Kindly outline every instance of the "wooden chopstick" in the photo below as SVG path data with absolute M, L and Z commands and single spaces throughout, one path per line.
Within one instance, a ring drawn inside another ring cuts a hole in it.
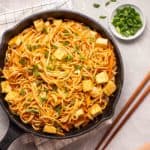
M 121 111 L 113 122 L 113 124 L 111 126 L 106 132 L 102 138 L 102 139 L 98 144 L 95 149 L 96 150 L 100 149 L 99 148 L 107 138 L 109 135 L 109 134 L 114 128 L 121 118 L 125 113 L 128 109 L 130 105 L 134 102 L 135 98 L 139 95 L 142 90 L 148 82 L 150 79 L 150 71 L 145 77 L 140 84 L 136 89 L 129 99 L 128 100 L 124 107 L 123 107 Z
M 150 92 L 150 86 L 148 86 L 144 92 L 138 100 L 134 105 L 130 111 L 129 111 L 125 117 L 118 126 L 113 133 L 109 138 L 105 144 L 101 149 L 104 150 L 105 150 L 105 149 L 112 140 L 114 137 L 123 126 L 128 120 L 135 111 L 140 105 L 144 100 L 147 95 L 148 97 L 148 95 Z

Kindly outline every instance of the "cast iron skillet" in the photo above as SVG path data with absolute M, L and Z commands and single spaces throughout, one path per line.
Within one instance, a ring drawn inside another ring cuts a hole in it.
M 18 24 L 14 27 L 8 30 L 3 34 L 1 43 L 0 44 L 0 68 L 3 68 L 4 64 L 4 62 L 7 46 L 8 41 L 14 36 L 16 35 L 31 25 L 33 21 L 37 19 L 42 18 L 45 20 L 49 17 L 59 18 L 64 19 L 71 19 L 76 21 L 81 22 L 100 33 L 111 41 L 114 46 L 116 58 L 117 58 L 117 64 L 118 68 L 117 70 L 116 81 L 117 89 L 116 91 L 110 99 L 111 99 L 107 107 L 102 115 L 100 115 L 92 121 L 86 126 L 82 128 L 78 129 L 73 129 L 69 132 L 65 134 L 65 136 L 54 135 L 52 134 L 48 134 L 41 132 L 34 131 L 30 126 L 23 123 L 18 117 L 13 115 L 10 111 L 7 104 L 4 100 L 5 95 L 1 93 L 0 96 L 0 102 L 3 108 L 7 114 L 10 120 L 10 123 L 9 128 L 6 135 L 0 144 L 1 149 L 6 150 L 13 140 L 14 140 L 19 136 L 24 133 L 30 133 L 34 135 L 46 138 L 53 139 L 63 139 L 75 137 L 86 133 L 97 127 L 99 125 L 104 121 L 111 118 L 112 117 L 114 113 L 115 107 L 119 99 L 123 83 L 123 65 L 121 56 L 118 48 L 111 35 L 98 23 L 92 19 L 80 13 L 64 10 L 53 10 L 51 11 L 47 11 L 35 14 L 28 17 L 24 19 Z

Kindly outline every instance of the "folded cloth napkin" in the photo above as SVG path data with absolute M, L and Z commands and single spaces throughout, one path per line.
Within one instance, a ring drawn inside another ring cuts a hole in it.
M 33 143 L 35 147 L 35 149 L 42 150 L 68 150 L 72 147 L 76 146 L 76 149 L 80 149 L 81 144 L 85 144 L 86 142 L 86 150 L 90 150 L 94 148 L 98 141 L 98 140 L 95 139 L 100 139 L 104 133 L 108 128 L 112 122 L 112 120 L 108 120 L 93 130 L 84 135 L 68 139 L 60 140 L 48 139 L 35 136 L 34 136 L 30 134 L 25 134 L 15 141 L 12 145 L 12 147 L 17 147 L 17 146 L 13 146 L 13 144 L 18 145 L 19 148 L 18 142 L 24 145 L 23 147 L 27 147 L 27 145 L 31 145 L 31 143 Z M 10 147 L 11 148 L 10 150 L 14 149 Z M 84 147 L 83 145 L 82 147 Z M 100 134 L 97 134 L 98 133 Z
M 86 142 L 86 150 L 90 150 L 93 149 L 98 141 L 95 139 L 100 139 L 104 132 L 104 130 L 105 132 L 107 128 L 112 122 L 112 120 L 109 120 L 105 122 L 101 125 L 88 133 L 81 136 L 68 139 L 62 140 L 53 140 L 45 139 L 37 137 L 34 137 L 34 142 L 38 150 L 59 150 L 63 149 L 64 150 L 69 149 L 67 150 L 71 149 L 71 144 L 74 148 L 74 145 L 77 146 L 77 143 L 79 147 L 80 146 L 82 142 L 85 143 L 85 142 L 82 141 L 87 141 Z M 76 150 L 77 149 L 79 150 L 80 149 L 76 147 Z M 97 137 L 98 135 L 99 137 L 99 138 Z M 99 133 L 101 134 L 96 134 Z M 89 147 L 88 145 L 89 143 Z
M 0 36 L 1 36 L 3 32 L 7 29 L 11 27 L 17 23 L 19 23 L 17 22 L 23 19 L 23 18 L 35 13 L 47 10 L 56 9 L 72 9 L 72 1 L 70 0 L 42 0 L 38 1 L 32 0 L 26 0 L 21 2 L 18 0 L 10 1 L 12 0 L 6 0 L 2 3 L 0 3 Z

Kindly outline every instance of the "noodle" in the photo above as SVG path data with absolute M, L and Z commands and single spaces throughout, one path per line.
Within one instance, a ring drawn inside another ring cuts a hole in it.
M 2 71 L 3 73 L 3 77 L 7 80 L 1 82 L 2 92 L 6 94 L 5 100 L 8 102 L 10 110 L 21 119 L 24 123 L 29 124 L 36 130 L 41 130 L 48 133 L 63 135 L 68 132 L 73 128 L 78 128 L 86 125 L 90 120 L 94 119 L 97 115 L 102 114 L 109 101 L 109 96 L 113 94 L 117 88 L 115 84 L 116 62 L 112 44 L 100 34 L 81 23 L 69 20 L 52 19 L 44 22 L 41 18 L 38 20 L 34 21 L 33 25 L 29 27 L 13 38 L 9 41 L 5 61 L 5 65 Z

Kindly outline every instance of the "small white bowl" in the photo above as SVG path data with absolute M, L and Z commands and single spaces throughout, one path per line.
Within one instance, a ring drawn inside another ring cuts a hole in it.
M 140 36 L 144 30 L 146 22 L 145 17 L 142 12 L 140 8 L 133 4 L 121 4 L 114 8 L 108 19 L 108 23 L 111 30 L 114 35 L 118 38 L 124 40 L 132 40 Z M 141 28 L 138 30 L 136 34 L 128 37 L 126 37 L 117 32 L 113 24 L 112 25 L 112 20 L 115 15 L 116 15 L 116 11 L 119 7 L 119 9 L 122 8 L 127 7 L 125 6 L 130 6 L 136 10 L 139 14 L 141 18 L 143 24 Z

